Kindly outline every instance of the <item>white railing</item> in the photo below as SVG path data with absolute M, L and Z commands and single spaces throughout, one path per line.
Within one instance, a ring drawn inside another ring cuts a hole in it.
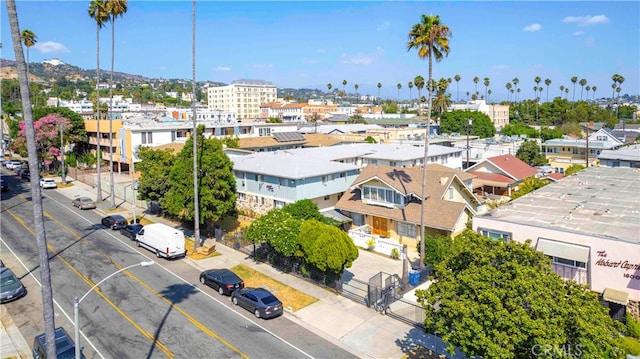
M 352 239 L 357 247 L 369 249 L 375 252 L 391 256 L 396 248 L 398 253 L 402 253 L 403 247 L 402 245 L 388 238 L 384 238 L 378 235 L 372 234 L 371 228 L 368 224 L 363 226 L 349 230 L 348 234 Z M 370 242 L 375 245 L 370 246 Z

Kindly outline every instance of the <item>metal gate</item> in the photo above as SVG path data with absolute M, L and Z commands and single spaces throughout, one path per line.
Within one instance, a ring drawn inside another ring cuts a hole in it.
M 369 306 L 368 301 L 368 283 L 352 277 L 349 281 L 340 281 L 336 283 L 341 287 L 337 288 L 340 291 L 341 295 L 358 303 L 364 305 Z

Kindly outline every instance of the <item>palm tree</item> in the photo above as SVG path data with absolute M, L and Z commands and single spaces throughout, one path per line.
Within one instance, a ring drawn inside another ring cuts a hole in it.
M 519 96 L 520 91 L 518 87 L 519 81 L 519 80 L 516 76 L 512 81 L 513 84 L 515 88 L 517 96 L 518 94 L 518 98 Z M 518 99 L 515 99 L 515 101 L 516 103 Z
M 37 43 L 37 37 L 34 32 L 28 29 L 24 29 L 21 34 L 21 39 L 24 44 L 27 48 L 26 55 L 26 61 L 27 79 L 29 76 L 29 49 Z
M 104 1 L 102 0 L 93 0 L 90 4 L 88 12 L 90 17 L 96 21 L 96 55 L 97 64 L 96 67 L 96 108 L 97 130 L 97 174 L 96 179 L 97 195 L 96 202 L 102 202 L 101 179 L 101 164 L 102 160 L 101 149 L 101 133 L 100 129 L 101 117 L 100 105 L 99 101 L 100 95 L 100 63 L 99 61 L 100 57 L 99 34 L 100 30 L 109 18 Z
M 328 83 L 327 86 L 328 90 L 327 97 L 328 97 L 330 93 L 332 88 L 332 84 L 330 83 Z
M 197 151 L 198 147 L 196 103 L 196 51 L 196 0 L 192 0 L 192 74 L 191 99 L 193 123 L 193 179 L 194 185 L 193 189 L 194 193 L 194 250 L 197 250 L 200 245 L 200 229 L 199 224 L 200 219 L 199 202 L 199 197 L 198 176 L 199 172 L 198 167 L 198 160 Z
M 43 212 L 42 191 L 38 183 L 39 174 L 35 171 L 31 171 L 31 200 L 33 207 L 34 228 L 39 259 L 39 267 L 41 275 L 41 291 L 43 306 L 43 314 L 47 357 L 55 358 L 56 354 L 55 329 L 55 320 L 53 300 L 53 293 L 51 283 L 51 278 L 44 217 Z M 7 0 L 6 4 L 14 53 L 16 62 L 22 107 L 22 116 L 24 121 L 26 142 L 29 166 L 33 169 L 39 168 L 32 108 L 26 62 L 24 57 L 15 0 Z
M 415 85 L 418 91 L 418 101 L 420 101 L 421 95 L 421 91 L 424 87 L 425 83 L 424 78 L 421 76 L 419 75 L 415 77 L 413 82 Z M 420 115 L 420 114 L 421 113 L 417 114 Z
M 569 90 L 567 86 L 564 90 L 565 92 L 565 100 L 567 99 Z
M 560 88 L 561 94 L 560 92 L 560 97 L 561 97 L 563 93 L 565 88 L 564 85 L 561 85 Z
M 584 87 L 587 83 L 587 80 L 585 79 L 581 79 L 579 82 L 579 83 L 581 87 L 581 95 L 580 99 L 582 102 L 582 96 L 584 88 Z
M 595 93 L 597 89 L 597 86 L 592 86 L 593 96 L 592 94 L 592 99 L 596 98 L 595 97 Z
M 588 94 L 591 89 L 591 88 L 588 84 L 585 88 L 586 92 L 586 99 L 588 102 Z
M 433 59 L 439 62 L 449 54 L 449 39 L 452 33 L 448 26 L 440 22 L 440 17 L 436 15 L 429 15 L 429 16 L 422 14 L 420 23 L 413 25 L 409 33 L 408 50 L 417 49 L 419 58 L 428 58 L 428 78 L 430 83 L 433 77 Z M 421 201 L 422 202 L 420 219 L 421 223 L 420 242 L 420 268 L 424 268 L 425 250 L 425 243 L 424 239 L 425 227 L 425 217 L 426 183 L 427 174 L 428 152 L 430 132 L 430 125 L 432 106 L 432 87 L 429 85 L 429 106 L 427 122 L 427 129 L 425 137 L 425 149 L 423 165 L 423 175 Z
M 413 82 L 411 81 L 408 82 L 408 87 L 410 91 L 410 96 L 409 101 L 410 105 L 412 101 L 412 94 L 411 96 L 412 90 L 412 89 L 414 86 Z
M 473 78 L 473 81 L 475 85 L 475 90 L 474 90 L 477 94 L 477 85 L 479 81 L 479 76 L 478 78 L 477 76 Z
M 509 82 L 507 82 L 505 86 L 507 90 L 508 98 L 508 102 L 510 102 L 510 93 L 512 88 L 512 84 Z
M 397 86 L 398 91 L 397 100 L 399 103 L 399 93 L 402 86 L 401 83 L 398 83 Z
M 342 95 L 344 101 L 344 97 L 346 93 L 345 88 L 347 84 L 347 80 L 343 80 L 342 85 L 343 83 L 343 92 L 342 90 L 343 94 Z
M 111 206 L 115 207 L 114 177 L 113 164 L 113 131 L 112 127 L 113 117 L 112 111 L 113 105 L 113 80 L 115 53 L 115 21 L 117 17 L 122 16 L 127 12 L 127 0 L 107 0 L 106 5 L 106 9 L 109 16 L 109 20 L 111 23 L 111 34 L 112 38 L 111 47 L 111 69 L 109 85 L 110 106 L 109 107 L 109 152 L 110 174 L 110 188 Z
M 573 98 L 572 102 L 575 102 L 575 86 L 578 80 L 578 78 L 576 76 L 572 76 L 574 77 L 570 77 L 572 78 L 570 79 L 573 84 Z
M 358 91 L 359 85 L 356 83 L 354 86 L 356 94 L 356 103 L 358 100 Z
M 625 80 L 625 78 L 621 75 L 617 75 L 616 82 L 618 83 L 618 87 L 616 90 L 616 91 L 618 94 L 618 98 L 617 102 L 619 103 L 619 98 L 621 90 L 620 84 L 621 85 Z M 617 109 L 616 110 L 617 112 Z
M 379 82 L 377 83 L 378 93 L 378 100 L 380 103 L 380 90 L 382 86 L 383 85 Z
M 534 79 L 534 83 L 535 82 L 537 87 L 536 89 L 540 91 L 543 89 L 540 87 L 539 86 L 540 81 L 541 83 L 541 78 L 538 76 L 537 75 Z M 536 92 L 535 96 L 536 98 L 538 97 L 537 92 Z
M 490 96 L 492 92 L 491 89 L 488 89 L 487 92 L 488 96 L 487 94 L 487 103 L 491 102 L 490 101 Z
M 544 80 L 546 81 L 544 81 L 547 88 L 546 102 L 548 102 L 549 86 L 550 85 L 552 81 L 548 78 L 546 79 Z
M 459 81 L 461 80 L 461 76 L 458 74 L 457 73 L 454 77 L 454 79 L 456 82 L 456 101 L 459 101 Z
M 485 87 L 485 100 L 486 98 L 488 103 L 488 87 L 490 84 L 490 79 L 487 77 L 486 76 L 483 80 L 483 84 Z

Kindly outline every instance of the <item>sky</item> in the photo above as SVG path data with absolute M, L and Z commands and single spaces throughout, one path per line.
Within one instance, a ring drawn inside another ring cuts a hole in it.
M 416 50 L 407 50 L 408 33 L 413 25 L 420 22 L 422 14 L 439 16 L 452 32 L 449 55 L 433 65 L 433 79 L 451 78 L 450 92 L 453 100 L 467 100 L 467 92 L 485 94 L 484 78 L 489 77 L 490 101 L 507 100 L 506 83 L 519 78 L 520 99 L 534 98 L 535 76 L 541 77 L 541 101 L 547 101 L 546 78 L 552 80 L 548 90 L 549 101 L 560 94 L 560 85 L 570 89 L 568 100 L 592 98 L 595 94 L 570 81 L 573 76 L 587 80 L 587 86 L 596 86 L 595 98 L 612 96 L 612 74 L 624 76 L 621 94 L 640 95 L 640 1 L 566 1 L 390 1 L 197 1 L 196 5 L 196 80 L 228 83 L 241 79 L 267 80 L 280 88 L 308 88 L 326 91 L 329 83 L 336 89 L 352 93 L 365 94 L 391 99 L 417 98 L 417 88 L 409 90 L 408 83 L 419 75 L 428 78 L 428 60 L 419 58 Z M 127 12 L 115 21 L 115 71 L 156 78 L 192 80 L 192 1 L 153 1 L 129 0 Z M 16 0 L 20 28 L 34 31 L 38 43 L 29 50 L 30 63 L 55 58 L 84 69 L 96 69 L 96 23 L 88 14 L 89 1 L 38 1 Z M 15 60 L 5 2 L 1 1 L 1 58 Z M 111 24 L 106 24 L 100 31 L 100 69 L 111 69 Z M 459 82 L 453 80 L 456 73 L 462 77 Z M 481 80 L 475 85 L 474 76 Z

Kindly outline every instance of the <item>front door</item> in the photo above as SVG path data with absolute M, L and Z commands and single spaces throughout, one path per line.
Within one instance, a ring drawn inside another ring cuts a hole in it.
M 387 218 L 377 217 L 373 216 L 373 234 L 379 235 L 382 236 L 388 236 L 389 233 L 388 228 L 388 220 Z

